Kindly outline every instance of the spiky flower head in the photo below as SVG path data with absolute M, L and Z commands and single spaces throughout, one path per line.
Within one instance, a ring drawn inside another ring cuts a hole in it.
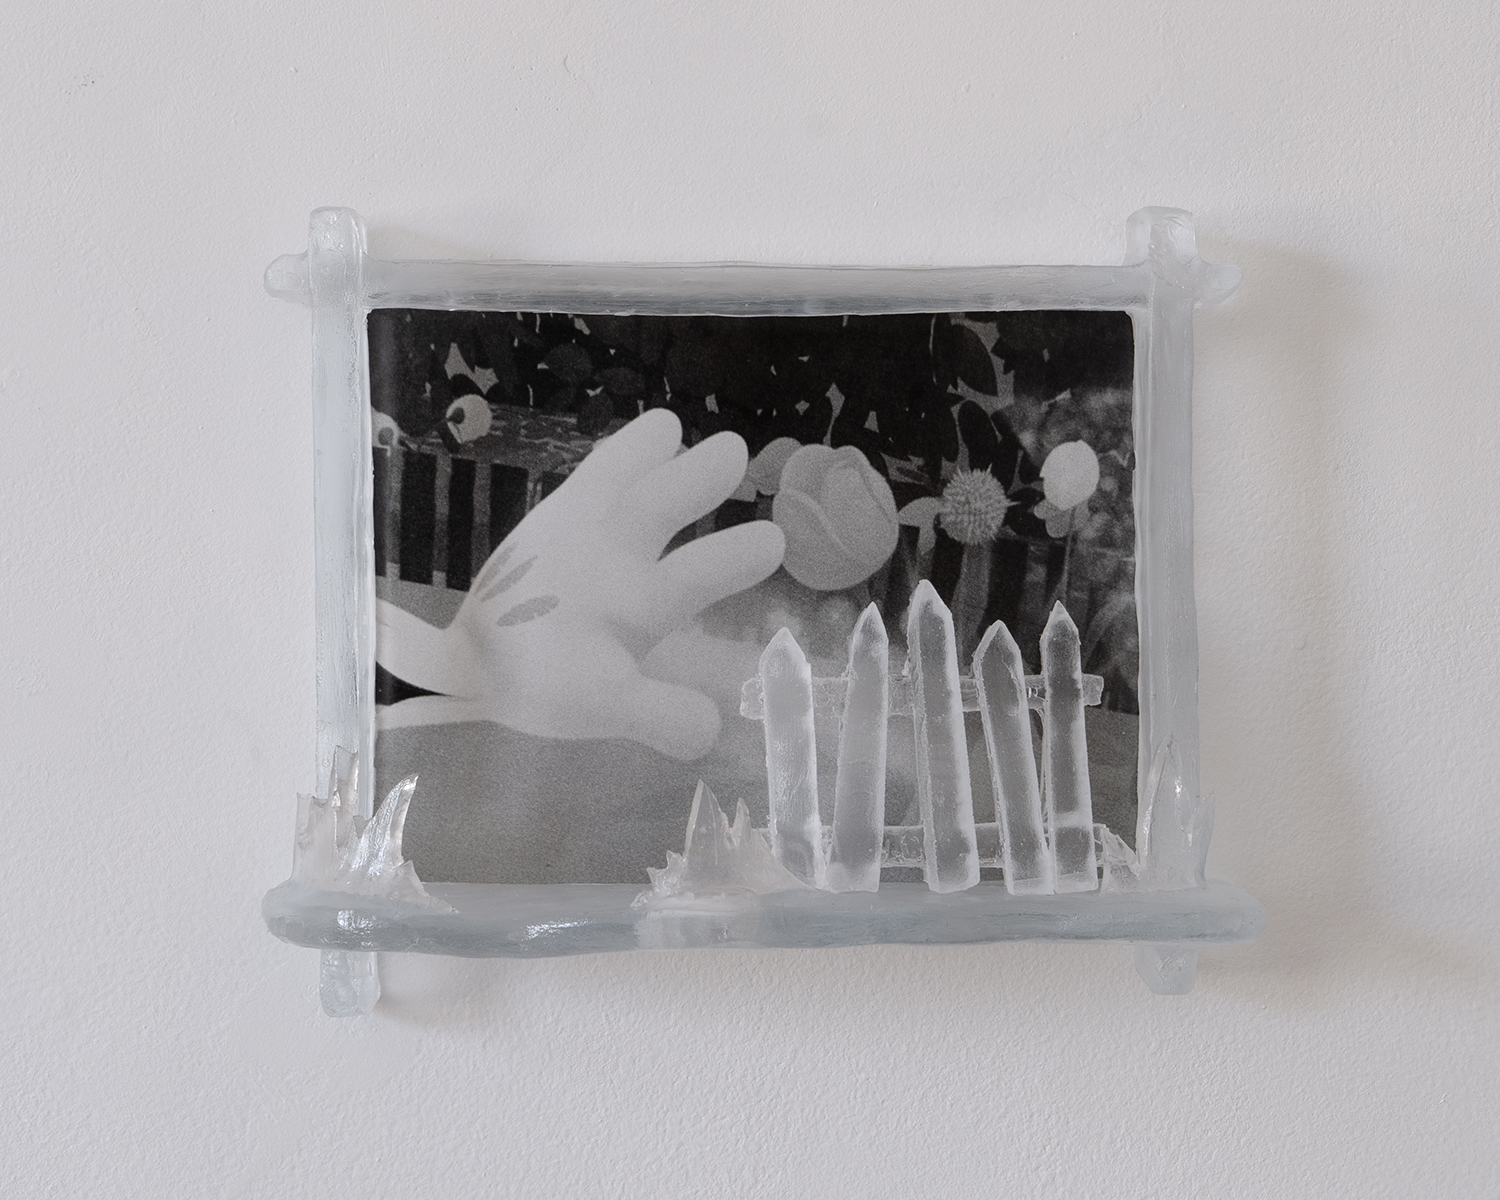
M 962 470 L 954 475 L 943 493 L 940 521 L 944 531 L 964 545 L 977 545 L 992 541 L 998 534 L 1006 511 L 1012 504 L 1000 484 L 988 470 Z

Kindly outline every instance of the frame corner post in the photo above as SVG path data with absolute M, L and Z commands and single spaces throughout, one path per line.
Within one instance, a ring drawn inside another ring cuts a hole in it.
M 1189 946 L 1166 944 L 1143 944 L 1134 947 L 1134 961 L 1137 972 L 1152 992 L 1161 995 L 1185 995 L 1191 992 L 1196 982 L 1198 950 Z
M 1190 796 L 1198 793 L 1199 724 L 1197 706 L 1198 650 L 1194 580 L 1192 458 L 1193 293 L 1158 271 L 1154 258 L 1149 303 L 1137 319 L 1135 446 L 1137 455 L 1136 489 L 1136 593 L 1140 640 L 1139 689 L 1140 718 L 1137 787 L 1137 845 L 1148 843 L 1152 788 L 1149 771 L 1165 745 L 1174 744 L 1180 759 L 1181 784 Z
M 381 993 L 376 953 L 367 951 L 323 950 L 320 954 L 319 987 L 320 1004 L 325 1015 L 336 1018 L 366 1015 L 373 1011 Z
M 308 262 L 313 340 L 315 601 L 317 629 L 317 778 L 329 773 L 337 745 L 353 750 L 363 761 L 357 805 L 362 816 L 372 813 L 373 780 L 373 570 L 369 505 L 371 476 L 363 291 L 364 231 L 358 216 L 348 209 L 316 209 L 310 219 Z
M 307 269 L 312 315 L 314 432 L 314 524 L 316 631 L 317 778 L 330 772 L 336 746 L 352 748 L 362 761 L 355 812 L 369 818 L 374 808 L 374 594 L 371 495 L 372 485 L 364 294 L 365 232 L 359 216 L 350 209 L 321 208 L 310 215 Z M 373 952 L 322 951 L 320 966 L 320 996 L 329 1015 L 354 1015 L 372 1010 L 380 988 Z
M 1196 307 L 1224 300 L 1239 285 L 1241 274 L 1237 267 L 1207 263 L 1199 256 L 1192 214 L 1180 209 L 1148 206 L 1132 214 L 1127 223 L 1127 261 L 1145 267 L 1150 275 L 1148 302 L 1134 317 L 1137 338 L 1135 439 L 1137 454 L 1136 498 L 1137 602 L 1140 624 L 1140 736 L 1138 754 L 1138 847 L 1149 846 L 1153 785 L 1150 778 L 1152 766 L 1170 745 L 1180 757 L 1179 790 L 1195 804 L 1199 795 L 1198 645 L 1194 583 L 1192 457 L 1193 323 Z
M 1193 217 L 1188 211 L 1168 207 L 1152 206 L 1139 209 L 1126 220 L 1126 263 L 1147 265 L 1157 277 L 1188 292 L 1194 304 L 1211 305 L 1223 301 L 1237 289 L 1242 277 L 1240 269 L 1233 265 L 1208 263 L 1199 256 Z
M 1190 799 L 1199 796 L 1198 647 L 1194 588 L 1192 461 L 1193 322 L 1196 307 L 1225 299 L 1240 282 L 1239 268 L 1207 263 L 1199 256 L 1191 213 L 1179 209 L 1149 206 L 1134 213 L 1127 222 L 1127 259 L 1150 270 L 1148 303 L 1135 317 L 1137 340 L 1136 391 L 1137 603 L 1140 616 L 1140 735 L 1138 755 L 1138 845 L 1149 844 L 1150 769 L 1165 747 L 1174 743 L 1180 758 L 1180 786 Z

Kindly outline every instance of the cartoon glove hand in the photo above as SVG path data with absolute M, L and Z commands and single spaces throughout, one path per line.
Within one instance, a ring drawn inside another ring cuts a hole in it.
M 783 560 L 784 536 L 774 523 L 759 520 L 698 538 L 662 558 L 662 551 L 675 532 L 714 509 L 734 492 L 745 474 L 748 450 L 739 435 L 721 432 L 680 455 L 681 423 L 667 409 L 650 410 L 599 444 L 558 489 L 538 505 L 489 557 L 451 625 L 440 630 L 384 601 L 378 602 L 377 659 L 400 679 L 441 695 L 405 700 L 382 713 L 381 727 L 486 719 L 529 734 L 564 739 L 627 738 L 684 761 L 705 754 L 719 734 L 717 706 L 701 692 L 646 677 L 638 663 L 656 642 L 708 606 L 769 576 Z

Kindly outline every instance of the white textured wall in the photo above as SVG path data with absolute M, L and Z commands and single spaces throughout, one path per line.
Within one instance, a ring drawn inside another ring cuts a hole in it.
M 0 890 L 0 1191 L 9 1196 L 981 1196 L 1493 1196 L 1499 1193 L 1500 994 L 1497 482 L 1497 16 L 1489 3 L 849 3 L 515 3 L 198 5 L 15 2 L 0 18 L 0 742 L 5 824 Z M 368 216 L 376 254 L 932 263 L 1115 261 L 1127 213 L 1150 202 L 1194 210 L 1205 255 L 1244 267 L 1243 291 L 1198 321 L 1197 512 L 1205 782 L 1220 803 L 1211 867 L 1264 899 L 1271 923 L 1258 946 L 1205 952 L 1198 989 L 1184 1000 L 1149 995 L 1120 947 L 1013 947 L 639 955 L 514 964 L 385 957 L 386 996 L 373 1018 L 338 1023 L 318 1013 L 315 955 L 272 940 L 257 906 L 289 866 L 295 791 L 312 784 L 312 598 L 308 315 L 261 291 L 264 265 L 303 246 L 310 207 L 346 203 Z

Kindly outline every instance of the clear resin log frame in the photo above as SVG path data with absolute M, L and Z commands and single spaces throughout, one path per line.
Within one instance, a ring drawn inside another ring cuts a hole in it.
M 278 259 L 266 273 L 268 291 L 311 306 L 314 354 L 318 769 L 328 794 L 301 801 L 292 878 L 266 895 L 263 915 L 278 938 L 322 951 L 321 998 L 331 1016 L 368 1012 L 379 996 L 376 950 L 476 956 L 537 957 L 633 949 L 1082 940 L 1133 944 L 1137 970 L 1152 990 L 1172 995 L 1193 987 L 1198 946 L 1253 940 L 1265 921 L 1260 904 L 1238 888 L 1203 877 L 1212 810 L 1199 791 L 1191 489 L 1192 322 L 1195 306 L 1223 301 L 1239 283 L 1239 270 L 1201 260 L 1188 213 L 1151 207 L 1128 219 L 1124 265 L 913 269 L 382 261 L 367 257 L 361 220 L 348 209 L 313 213 L 307 253 Z M 1134 330 L 1134 593 L 1139 643 L 1139 734 L 1134 847 L 1092 817 L 1083 709 L 1099 700 L 1100 680 L 1081 671 L 1078 628 L 1059 605 L 1040 636 L 1041 675 L 1025 676 L 1016 636 L 1003 623 L 955 632 L 954 615 L 925 581 L 915 588 L 905 613 L 906 663 L 888 662 L 888 632 L 873 604 L 854 626 L 843 676 L 817 679 L 790 630 L 772 637 L 741 696 L 740 718 L 763 723 L 768 825 L 754 829 L 742 802 L 731 822 L 705 782 L 693 798 L 682 855 L 665 848 L 649 884 L 422 883 L 401 852 L 402 825 L 418 781 L 402 780 L 376 810 L 370 759 L 375 742 L 376 618 L 368 314 L 379 309 L 697 316 L 818 316 L 1084 310 L 1128 313 Z M 886 729 L 904 721 L 915 739 L 920 823 L 885 823 Z M 838 727 L 836 783 L 819 812 L 813 712 L 831 713 Z M 975 821 L 969 772 L 980 761 L 994 795 L 995 820 Z M 964 711 L 981 715 L 983 746 L 965 743 Z M 882 869 L 905 866 L 922 880 L 881 882 Z M 1032 712 L 1042 717 L 1040 755 L 1031 743 Z

